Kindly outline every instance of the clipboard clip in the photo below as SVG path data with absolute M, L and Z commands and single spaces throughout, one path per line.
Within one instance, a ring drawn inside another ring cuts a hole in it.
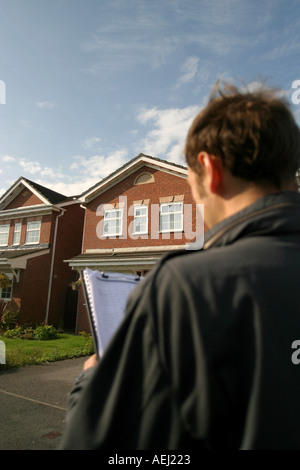
M 108 273 L 107 275 L 103 270 L 101 273 L 102 278 L 108 279 L 109 277 Z M 135 281 L 140 281 L 141 277 L 141 275 L 137 275 L 135 279 Z

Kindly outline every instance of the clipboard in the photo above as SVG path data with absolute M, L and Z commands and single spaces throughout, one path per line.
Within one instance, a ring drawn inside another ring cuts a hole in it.
M 124 315 L 128 297 L 130 293 L 140 281 L 142 277 L 132 274 L 112 272 L 102 272 L 85 268 L 81 273 L 87 309 L 96 351 L 98 357 L 102 357 L 107 346 L 122 320 Z

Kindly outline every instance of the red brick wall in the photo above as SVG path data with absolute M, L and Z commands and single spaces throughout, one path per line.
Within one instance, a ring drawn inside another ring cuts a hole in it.
M 15 310 L 20 309 L 20 323 L 26 323 L 39 324 L 45 320 L 50 276 L 50 269 L 52 258 L 52 250 L 54 246 L 54 235 L 56 219 L 60 212 L 53 211 L 53 213 L 48 215 L 19 219 L 12 220 L 9 241 L 9 245 L 12 245 L 14 225 L 15 221 L 22 222 L 20 245 L 25 244 L 26 227 L 27 221 L 36 220 L 42 220 L 40 236 L 40 244 L 50 244 L 50 253 L 28 259 L 26 269 L 20 271 L 20 277 L 19 282 L 13 281 L 13 296 L 10 307 Z M 48 323 L 57 326 L 62 318 L 63 320 L 67 288 L 69 284 L 76 279 L 77 275 L 64 261 L 81 253 L 84 211 L 78 203 L 67 206 L 63 216 L 58 219 L 55 253 Z
M 52 288 L 49 312 L 49 323 L 57 325 L 63 318 L 67 289 L 69 284 L 77 279 L 77 272 L 72 270 L 68 263 L 63 262 L 81 253 L 84 216 L 84 210 L 78 203 L 71 206 L 67 206 L 67 211 L 58 219 L 57 234 L 57 238 L 54 262 L 52 284 Z
M 5 209 L 6 210 L 14 209 L 16 208 L 29 206 L 34 205 L 43 204 L 43 201 L 34 194 L 28 189 L 24 188 L 19 195 L 14 198 L 8 205 Z
M 87 206 L 86 212 L 85 229 L 83 247 L 83 253 L 87 249 L 140 247 L 147 246 L 178 245 L 193 242 L 190 238 L 186 238 L 187 231 L 190 234 L 196 232 L 196 219 L 195 215 L 196 207 L 192 197 L 191 191 L 186 179 L 161 171 L 147 167 L 143 167 L 94 199 Z M 127 211 L 134 201 L 140 201 L 145 199 L 149 199 L 148 224 L 149 235 L 148 239 L 142 236 L 136 239 L 132 239 L 128 234 L 128 226 L 132 224 L 133 214 L 127 216 L 127 225 L 126 229 L 127 237 L 99 238 L 96 229 L 102 217 L 96 214 L 98 207 L 102 204 L 118 204 L 120 201 L 118 196 L 127 197 Z M 184 233 L 170 233 L 168 240 L 163 233 L 158 234 L 158 226 L 156 235 L 158 238 L 151 238 L 151 205 L 156 203 L 159 207 L 160 202 L 160 198 L 167 198 L 171 196 L 180 196 L 184 195 L 183 201 L 185 205 L 190 205 L 193 209 L 191 221 L 192 227 L 184 227 Z M 77 332 L 84 330 L 90 332 L 90 326 L 87 314 L 84 296 L 80 288 L 78 300 Z M 146 184 L 133 185 L 138 175 L 145 172 L 150 173 L 154 176 L 155 182 L 151 182 Z
M 176 233 L 165 234 L 159 233 L 159 224 L 158 210 L 160 202 L 160 198 L 184 195 L 183 201 L 185 205 L 191 205 L 195 215 L 195 205 L 192 199 L 192 195 L 186 179 L 147 167 L 143 167 L 93 200 L 87 205 L 84 237 L 83 252 L 87 249 L 112 248 L 120 248 L 168 245 L 176 245 L 185 244 L 193 240 L 186 238 L 186 230 L 181 233 Z M 127 214 L 127 226 L 123 228 L 123 236 L 101 238 L 102 230 L 96 230 L 102 227 L 99 221 L 103 220 L 103 216 L 97 215 L 97 210 L 101 204 L 118 204 L 120 201 L 119 196 L 126 197 L 127 205 L 126 216 Z M 149 200 L 148 219 L 148 237 L 142 236 L 138 237 L 130 236 L 130 228 L 132 227 L 133 213 L 128 214 L 130 208 L 134 202 L 144 200 Z M 153 174 L 155 181 L 146 184 L 134 185 L 134 182 L 139 174 L 146 172 Z M 189 228 L 189 233 L 195 232 L 195 217 L 193 217 L 193 226 Z M 156 206 L 155 211 L 151 210 L 155 204 Z M 152 215 L 156 215 L 155 220 L 152 220 Z
M 21 271 L 21 275 L 19 283 L 14 282 L 13 292 L 14 298 L 18 293 L 21 300 L 20 317 L 21 323 L 27 322 L 33 325 L 39 324 L 45 320 L 46 304 L 47 304 L 48 286 L 50 265 L 51 253 L 29 259 L 27 262 L 27 266 L 25 271 Z
M 91 329 L 89 320 L 86 307 L 83 289 L 81 288 L 78 293 L 78 310 L 77 317 L 76 332 L 78 333 L 82 331 L 91 332 Z
M 53 213 L 48 215 L 29 217 L 14 219 L 9 219 L 1 221 L 1 225 L 4 224 L 10 224 L 10 229 L 9 233 L 8 246 L 10 246 L 13 244 L 14 230 L 15 224 L 21 222 L 22 226 L 21 225 L 21 230 L 20 241 L 19 245 L 24 245 L 26 241 L 26 236 L 27 222 L 41 220 L 41 224 L 40 239 L 39 243 L 42 244 L 49 243 L 50 239 L 51 223 L 52 225 Z

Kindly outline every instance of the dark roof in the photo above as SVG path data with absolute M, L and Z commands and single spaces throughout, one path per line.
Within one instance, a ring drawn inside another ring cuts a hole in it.
M 22 177 L 22 179 L 29 183 L 32 186 L 44 197 L 52 204 L 55 204 L 67 198 L 67 196 L 52 190 L 46 187 L 32 181 L 26 178 Z

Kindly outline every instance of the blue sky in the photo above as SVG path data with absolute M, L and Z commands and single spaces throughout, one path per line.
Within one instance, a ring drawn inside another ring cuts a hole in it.
M 242 81 L 252 85 L 263 77 L 269 85 L 281 88 L 291 102 L 293 81 L 300 80 L 300 1 L 268 0 L 0 0 L 0 80 L 5 86 L 5 103 L 0 99 L 0 194 L 4 193 L 19 177 L 23 176 L 69 196 L 79 194 L 140 153 L 184 164 L 182 152 L 188 127 L 197 113 L 204 105 L 213 84 L 219 78 L 238 84 Z M 293 109 L 300 122 L 300 104 L 293 104 Z

